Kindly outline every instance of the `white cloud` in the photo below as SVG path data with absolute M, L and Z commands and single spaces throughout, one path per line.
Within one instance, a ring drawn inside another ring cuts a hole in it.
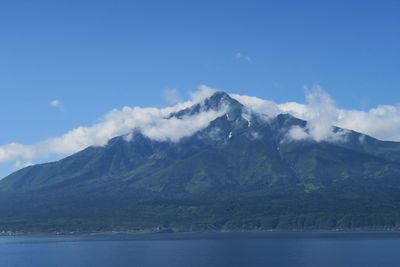
M 307 128 L 302 131 L 296 128 L 287 133 L 295 140 L 307 138 L 311 138 L 317 141 L 327 140 L 334 141 L 345 140 L 346 131 L 341 131 L 334 134 L 332 126 L 336 126 L 342 128 L 356 131 L 386 141 L 400 141 L 400 105 L 395 106 L 391 105 L 381 105 L 367 111 L 338 109 L 331 97 L 320 88 L 317 87 L 307 92 L 306 96 L 307 104 L 292 102 L 288 102 L 279 104 L 266 100 L 255 97 L 232 94 L 231 96 L 243 104 L 254 112 L 263 114 L 269 117 L 273 117 L 281 113 L 288 113 L 298 118 L 308 121 Z
M 393 141 L 400 141 L 400 106 L 384 105 L 380 105 L 377 107 L 371 109 L 367 111 L 349 110 L 345 110 L 341 109 L 338 110 L 339 114 L 337 124 L 337 126 L 357 131 L 371 136 L 382 140 Z
M 239 52 L 238 51 L 235 55 L 235 58 L 239 60 L 243 60 L 248 62 L 252 62 L 252 60 L 249 56 Z
M 255 97 L 245 95 L 231 94 L 230 96 L 238 101 L 248 108 L 253 112 L 265 115 L 269 117 L 273 117 L 281 113 L 279 106 L 275 103 L 271 101 L 266 100 Z
M 56 107 L 60 107 L 61 104 L 59 100 L 52 100 L 49 104 L 51 105 L 49 106 Z
M 288 137 L 292 140 L 298 141 L 296 140 L 310 139 L 311 137 L 305 130 L 305 129 L 301 127 L 296 125 L 297 126 L 294 126 L 290 129 L 289 130 L 287 136 Z
M 15 162 L 13 166 L 13 170 L 16 171 L 23 168 L 30 166 L 34 165 L 33 164 L 32 162 L 28 161 L 27 162 L 21 161 L 20 162 L 19 160 Z
M 58 109 L 61 111 L 63 111 L 63 107 L 60 101 L 56 99 L 54 100 L 52 100 L 49 104 L 50 106 Z
M 294 102 L 285 102 L 287 103 L 279 104 L 278 106 L 279 110 L 283 113 L 288 113 L 298 118 L 305 119 L 303 116 L 307 113 L 307 106 L 304 104 L 302 104 Z
M 189 94 L 192 102 L 196 102 L 197 103 L 202 101 L 210 96 L 216 92 L 218 90 L 209 87 L 205 85 L 200 85 L 198 88 L 199 90 L 192 92 Z
M 311 138 L 318 142 L 326 140 L 336 140 L 340 139 L 341 135 L 333 131 L 333 126 L 337 120 L 338 116 L 338 112 L 332 99 L 327 93 L 323 92 L 321 88 L 318 86 L 306 94 L 307 106 L 307 111 L 303 114 L 303 118 L 308 122 L 306 127 Z
M 200 86 L 200 90 L 192 94 L 192 100 L 180 103 L 173 106 L 159 109 L 155 108 L 125 107 L 121 110 L 113 110 L 104 116 L 100 122 L 90 127 L 79 127 L 72 130 L 59 137 L 52 138 L 30 145 L 12 143 L 0 146 L 0 163 L 16 160 L 22 160 L 27 161 L 39 158 L 44 158 L 50 155 L 69 155 L 92 145 L 99 146 L 106 144 L 108 140 L 114 137 L 128 134 L 134 129 L 138 129 L 145 135 L 153 139 L 162 141 L 167 140 L 175 142 L 184 136 L 188 136 L 201 129 L 206 127 L 211 121 L 225 113 L 224 109 L 218 110 L 212 110 L 188 117 L 184 117 L 179 119 L 174 117 L 168 119 L 167 116 L 171 113 L 181 110 L 201 101 L 215 91 L 205 86 Z
M 331 141 L 339 141 L 344 137 L 342 132 L 335 133 L 333 130 L 333 126 L 335 123 L 339 114 L 334 104 L 334 102 L 329 95 L 323 92 L 321 88 L 317 87 L 310 91 L 306 95 L 307 105 L 293 102 L 289 102 L 279 105 L 271 101 L 265 100 L 255 97 L 232 94 L 231 96 L 243 104 L 251 110 L 256 113 L 262 114 L 270 118 L 282 113 L 288 113 L 296 117 L 303 119 L 307 121 L 307 125 L 306 129 L 296 126 L 288 130 L 288 137 L 293 140 L 308 139 L 312 139 L 318 142 L 326 140 Z
M 61 136 L 52 138 L 32 144 L 11 143 L 0 146 L 0 163 L 15 161 L 15 168 L 19 168 L 31 162 L 35 162 L 53 155 L 67 156 L 92 145 L 99 146 L 106 144 L 109 139 L 124 134 L 129 141 L 129 133 L 134 129 L 138 129 L 145 135 L 156 140 L 168 140 L 175 142 L 204 128 L 213 120 L 225 113 L 225 109 L 205 111 L 197 115 L 179 119 L 174 117 L 167 119 L 169 114 L 191 106 L 202 101 L 216 91 L 206 86 L 200 86 L 198 91 L 191 93 L 191 100 L 178 103 L 170 107 L 158 108 L 125 107 L 120 110 L 115 109 L 106 114 L 99 123 L 86 127 L 78 127 Z M 281 113 L 287 113 L 308 121 L 306 128 L 294 127 L 288 130 L 288 135 L 293 141 L 307 138 L 319 141 L 334 141 L 343 140 L 346 133 L 342 132 L 335 133 L 332 126 L 337 126 L 357 131 L 384 140 L 400 141 L 400 106 L 382 105 L 367 111 L 337 109 L 331 97 L 318 88 L 306 94 L 307 104 L 291 102 L 280 104 L 254 97 L 235 94 L 230 95 L 246 106 L 248 110 L 271 118 Z
M 181 102 L 182 102 L 182 100 L 179 93 L 177 89 L 176 89 L 169 88 L 164 90 L 164 95 L 165 101 L 169 104 L 175 104 Z

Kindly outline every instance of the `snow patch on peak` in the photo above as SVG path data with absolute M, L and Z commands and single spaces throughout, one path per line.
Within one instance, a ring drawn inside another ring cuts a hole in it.
M 132 141 L 133 137 L 133 133 L 132 132 L 124 135 L 123 134 L 123 139 L 127 142 L 128 142 Z
M 246 113 L 242 113 L 242 118 L 246 120 L 249 128 L 251 127 L 251 119 L 250 121 L 251 117 L 250 115 Z
M 261 135 L 257 132 L 252 132 L 250 133 L 251 137 L 252 140 L 256 140 L 261 138 Z

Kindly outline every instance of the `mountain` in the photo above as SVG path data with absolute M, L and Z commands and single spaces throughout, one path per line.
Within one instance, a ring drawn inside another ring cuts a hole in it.
M 168 118 L 181 119 L 212 110 L 222 114 L 201 130 L 176 142 L 165 140 L 153 140 L 136 129 L 128 135 L 115 137 L 102 147 L 89 147 L 60 161 L 27 167 L 12 174 L 0 181 L 0 230 L 39 232 L 129 230 L 157 229 L 179 231 L 216 230 L 318 229 L 400 229 L 400 143 L 383 141 L 352 131 L 335 128 L 335 132 L 344 132 L 343 140 L 317 142 L 311 139 L 291 140 L 287 134 L 294 126 L 307 130 L 307 122 L 287 114 L 281 114 L 275 117 L 267 117 L 254 113 L 224 92 L 217 92 L 202 102 L 178 112 L 171 113 Z

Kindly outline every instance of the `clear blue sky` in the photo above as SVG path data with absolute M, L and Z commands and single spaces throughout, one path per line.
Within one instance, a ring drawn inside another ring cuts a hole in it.
M 125 106 L 161 106 L 166 104 L 162 93 L 167 88 L 176 88 L 184 95 L 201 84 L 235 93 L 252 95 L 278 102 L 293 101 L 304 102 L 304 85 L 320 84 L 336 101 L 339 107 L 365 109 L 381 104 L 395 104 L 400 102 L 400 0 L 308 1 L 203 1 L 81 1 L 1 0 L 0 5 L 0 145 L 15 142 L 28 144 L 62 134 L 75 127 L 94 123 L 99 117 L 114 108 Z M 57 98 L 62 104 L 63 112 L 50 106 L 49 102 Z M 235 57 L 238 52 L 242 58 Z

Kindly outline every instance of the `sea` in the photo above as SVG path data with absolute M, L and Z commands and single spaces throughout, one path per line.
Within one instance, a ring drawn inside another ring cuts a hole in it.
M 0 267 L 10 266 L 67 267 L 85 266 L 92 267 L 146 266 L 189 267 L 204 266 L 208 267 L 217 266 L 268 266 L 349 267 L 354 266 L 367 267 L 400 266 L 400 232 L 270 232 L 208 233 L 171 233 L 149 234 L 103 234 L 81 235 L 62 235 L 0 236 Z

